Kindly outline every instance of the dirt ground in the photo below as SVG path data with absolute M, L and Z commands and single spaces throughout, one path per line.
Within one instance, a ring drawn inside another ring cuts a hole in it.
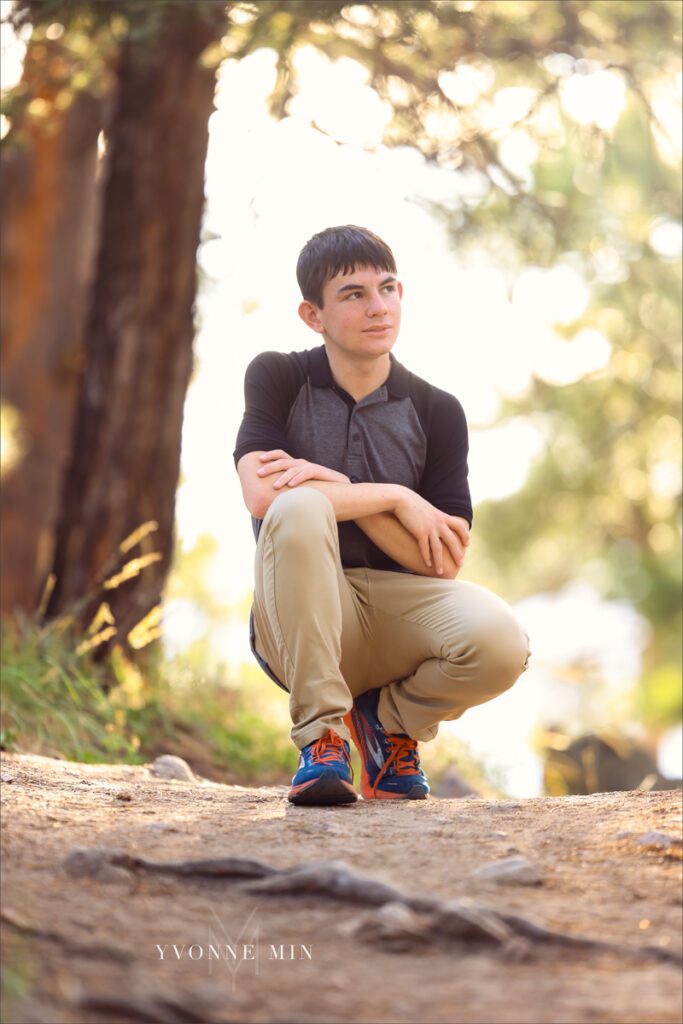
M 29 755 L 2 755 L 3 948 L 7 982 L 5 1024 L 124 1024 L 145 1021 L 173 1024 L 247 1022 L 434 1024 L 578 1024 L 596 1022 L 678 1024 L 681 1020 L 680 947 L 681 943 L 680 791 L 611 793 L 592 796 L 494 801 L 477 799 L 357 804 L 338 808 L 297 808 L 287 804 L 283 787 L 252 789 L 209 782 L 158 779 L 145 767 L 78 764 Z M 491 943 L 423 930 L 391 945 L 377 928 L 377 909 L 314 892 L 296 894 L 249 890 L 249 879 L 175 876 L 111 865 L 94 874 L 67 871 L 63 860 L 76 847 L 105 847 L 159 862 L 225 857 L 251 858 L 280 870 L 331 859 L 413 896 L 473 901 L 476 906 L 519 915 L 546 928 L 607 943 L 594 949 L 542 941 Z M 477 869 L 510 856 L 525 856 L 540 873 L 540 885 L 510 885 L 474 876 Z M 211 946 L 233 951 L 227 959 L 208 959 Z M 672 838 L 645 840 L 652 831 Z

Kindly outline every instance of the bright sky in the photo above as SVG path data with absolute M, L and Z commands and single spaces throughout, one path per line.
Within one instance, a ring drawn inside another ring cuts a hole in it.
M 487 187 L 484 178 L 429 167 L 416 151 L 383 147 L 380 136 L 390 114 L 368 85 L 365 69 L 346 59 L 333 63 L 309 48 L 297 56 L 300 90 L 289 117 L 278 123 L 268 116 L 266 100 L 274 81 L 274 53 L 264 50 L 221 69 L 207 163 L 205 241 L 198 255 L 206 280 L 199 299 L 195 373 L 187 396 L 177 513 L 178 533 L 187 548 L 204 532 L 216 536 L 220 549 L 207 581 L 223 603 L 239 602 L 253 590 L 254 539 L 231 456 L 243 409 L 243 376 L 250 359 L 263 350 L 298 351 L 320 342 L 299 320 L 295 264 L 300 249 L 312 234 L 333 224 L 355 223 L 368 226 L 391 244 L 405 289 L 402 333 L 393 352 L 411 371 L 458 396 L 465 409 L 471 429 L 470 481 L 474 504 L 518 490 L 543 443 L 542 424 L 518 420 L 493 428 L 502 395 L 522 395 L 534 373 L 559 386 L 604 369 L 610 357 L 610 342 L 597 330 L 582 330 L 570 344 L 559 339 L 554 327 L 573 321 L 585 308 L 590 296 L 577 262 L 570 259 L 551 270 L 529 268 L 511 282 L 485 252 L 461 262 L 441 224 L 420 206 L 420 199 L 469 202 Z M 588 720 L 585 692 L 567 672 L 567 666 L 592 661 L 603 679 L 599 706 L 605 711 L 637 676 L 647 635 L 644 623 L 627 604 L 601 602 L 588 585 L 576 584 L 557 595 L 537 595 L 514 608 L 532 638 L 532 666 L 509 693 L 445 726 L 502 771 L 512 795 L 541 793 L 540 765 L 527 740 L 534 725 L 560 713 L 579 730 Z M 620 76 L 593 66 L 578 78 L 557 54 L 550 72 L 564 78 L 559 94 L 566 112 L 577 121 L 612 128 L 625 100 Z M 203 611 L 180 600 L 169 604 L 166 629 L 169 654 L 207 632 Z M 500 89 L 484 112 L 489 128 L 500 132 L 524 113 L 534 96 L 532 89 Z M 244 623 L 230 621 L 207 636 L 220 659 L 235 665 L 251 659 Z M 462 104 L 473 103 L 491 83 L 480 69 L 461 67 L 444 75 L 444 87 Z M 508 132 L 502 154 L 511 171 L 529 181 L 536 143 L 524 131 Z M 11 85 L 20 72 L 23 47 L 11 39 L 3 26 L 3 86 Z M 665 257 L 680 250 L 680 227 L 667 221 L 653 225 L 651 240 Z M 657 97 L 659 117 L 673 126 L 678 108 L 664 85 Z M 606 275 L 622 272 L 610 252 L 601 254 Z M 673 131 L 660 145 L 680 146 Z M 334 137 L 335 141 L 313 128 L 312 121 Z M 677 757 L 676 735 L 669 747 Z

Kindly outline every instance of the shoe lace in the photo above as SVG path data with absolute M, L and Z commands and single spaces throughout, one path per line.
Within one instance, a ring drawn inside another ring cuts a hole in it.
M 387 733 L 386 737 L 391 751 L 382 769 L 376 779 L 372 788 L 374 794 L 376 794 L 377 788 L 381 780 L 387 775 L 411 775 L 420 770 L 420 762 L 417 750 L 417 742 L 409 737 Z
M 391 747 L 391 752 L 387 763 L 393 763 L 393 773 L 398 775 L 415 774 L 420 768 L 420 762 L 417 747 L 417 741 L 407 736 L 389 735 L 387 738 Z
M 343 739 L 333 731 L 331 731 L 313 743 L 311 753 L 314 761 L 326 764 L 333 764 L 341 758 L 346 761 L 348 759 Z

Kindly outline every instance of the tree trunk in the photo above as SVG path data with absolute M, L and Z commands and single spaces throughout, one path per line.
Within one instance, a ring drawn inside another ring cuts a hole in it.
M 87 594 L 93 595 L 79 616 L 86 623 L 101 600 L 107 600 L 115 619 L 116 642 L 124 642 L 131 628 L 158 605 L 172 557 L 175 495 L 179 472 L 183 406 L 192 366 L 193 308 L 196 286 L 196 255 L 202 215 L 204 167 L 208 138 L 208 120 L 213 104 L 215 73 L 198 59 L 209 43 L 221 36 L 225 23 L 222 4 L 172 5 L 152 34 L 130 33 L 119 66 L 118 106 L 107 134 L 107 171 L 98 262 L 87 332 L 87 353 L 69 470 L 65 482 L 52 571 L 57 578 L 47 612 L 51 616 L 70 608 Z M 105 577 L 132 557 L 154 552 L 161 557 L 116 589 L 98 590 Z M 121 542 L 133 531 L 152 520 L 159 526 L 128 554 L 120 551 Z
M 2 147 L 1 262 L 3 305 L 2 358 L 2 405 L 11 428 L 10 441 L 17 445 L 17 457 L 5 472 L 0 500 L 0 526 L 3 544 L 3 564 L 0 579 L 0 613 L 5 619 L 20 610 L 28 614 L 35 611 L 52 558 L 63 476 L 70 454 L 78 385 L 84 359 L 84 324 L 95 249 L 98 202 L 96 176 L 97 140 L 107 113 L 107 100 L 70 88 L 71 56 L 58 42 L 29 43 L 10 133 Z

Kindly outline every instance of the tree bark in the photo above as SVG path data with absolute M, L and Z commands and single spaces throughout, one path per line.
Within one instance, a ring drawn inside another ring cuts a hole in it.
M 196 286 L 196 256 L 202 215 L 204 168 L 208 139 L 208 120 L 213 104 L 215 69 L 204 66 L 199 55 L 225 30 L 222 4 L 172 5 L 152 34 L 130 33 L 119 66 L 118 105 L 107 134 L 107 171 L 98 262 L 87 331 L 86 358 L 70 464 L 65 481 L 52 570 L 57 580 L 47 609 L 50 617 L 71 607 L 88 593 L 93 595 L 79 616 L 86 623 L 101 600 L 106 599 L 115 618 L 116 637 L 99 649 L 102 654 L 113 642 L 125 643 L 129 630 L 159 603 L 172 556 L 175 495 L 179 472 L 183 406 L 192 366 L 193 308 Z M 158 551 L 160 559 L 114 590 L 98 590 L 105 577 L 132 557 Z M 118 546 L 134 529 L 151 520 L 159 525 L 133 550 L 124 554 Z
M 97 139 L 106 119 L 108 99 L 69 89 L 70 54 L 57 42 L 44 41 L 29 44 L 11 129 L 2 147 L 1 256 L 3 307 L 1 392 L 3 408 L 16 421 L 11 436 L 19 455 L 4 474 L 0 502 L 3 563 L 0 579 L 0 616 L 34 612 L 52 559 L 63 474 L 69 458 L 77 400 L 77 389 L 84 358 L 84 323 L 93 267 L 98 216 Z

